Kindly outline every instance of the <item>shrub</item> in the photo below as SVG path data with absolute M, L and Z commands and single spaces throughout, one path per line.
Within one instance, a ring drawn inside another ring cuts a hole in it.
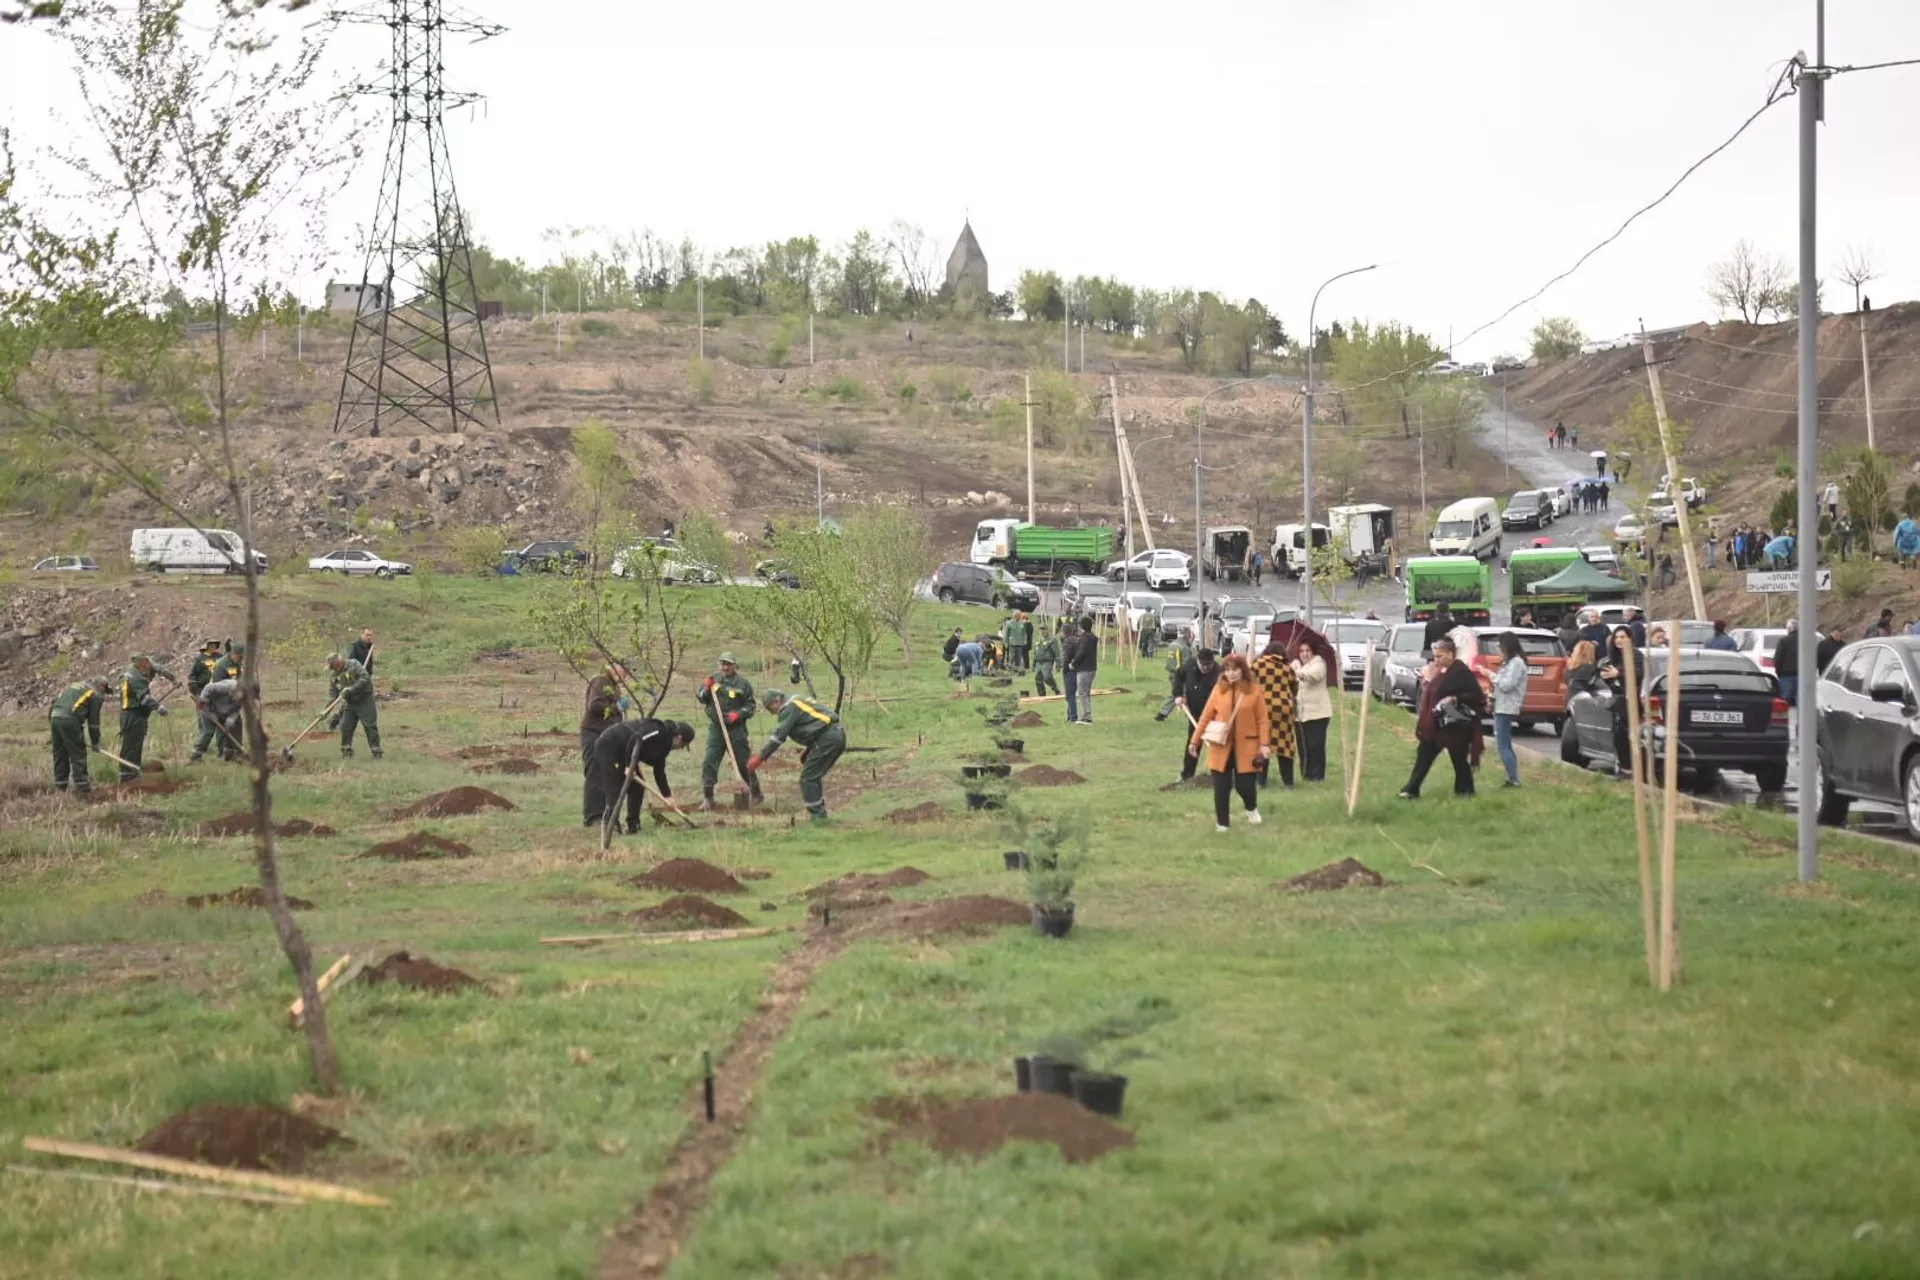
M 1833 587 L 1839 598 L 1850 603 L 1866 597 L 1873 588 L 1873 563 L 1868 559 L 1861 557 L 1832 565 Z
M 578 320 L 576 326 L 581 333 L 591 338 L 604 338 L 616 336 L 618 331 L 616 326 L 610 322 L 600 318 L 586 317 Z
M 476 525 L 454 531 L 451 541 L 451 548 L 456 563 L 463 572 L 478 574 L 490 574 L 500 563 L 507 549 L 507 542 L 504 532 L 496 525 Z
M 910 404 L 915 401 L 918 393 L 917 387 L 911 383 L 906 383 L 899 388 L 899 397 Z
M 964 370 L 951 366 L 943 366 L 929 370 L 926 376 L 929 386 L 930 397 L 941 402 L 952 404 L 963 404 L 971 401 L 973 393 Z
M 867 399 L 868 391 L 864 383 L 858 379 L 845 375 L 838 375 L 826 382 L 821 389 L 821 396 L 850 404 L 862 402 Z
M 867 441 L 868 429 L 865 424 L 855 421 L 841 421 L 828 424 L 822 431 L 821 446 L 826 453 L 834 455 L 850 455 L 856 453 Z
M 687 377 L 690 390 L 696 399 L 703 403 L 711 402 L 715 398 L 716 386 L 716 378 L 711 362 L 697 357 L 689 364 Z

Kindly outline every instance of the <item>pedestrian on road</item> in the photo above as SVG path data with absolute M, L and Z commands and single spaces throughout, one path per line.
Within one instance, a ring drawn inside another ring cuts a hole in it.
M 1637 649 L 1644 651 L 1647 645 L 1647 633 L 1641 610 L 1636 606 L 1626 606 L 1623 611 L 1625 627 L 1629 632 Z
M 1788 618 L 1786 632 L 1776 641 L 1773 654 L 1775 674 L 1780 686 L 1780 696 L 1790 705 L 1797 705 L 1799 649 L 1797 635 L 1797 618 Z
M 666 763 L 671 751 L 689 749 L 696 735 L 692 724 L 647 718 L 616 723 L 599 735 L 593 750 L 594 791 L 601 799 L 601 808 L 586 815 L 585 825 L 591 827 L 609 819 L 605 807 L 618 804 L 623 785 L 625 789 L 625 829 L 628 834 L 639 834 L 644 790 L 639 771 L 642 765 L 651 766 L 658 798 L 677 812 L 666 773 Z M 620 816 L 617 810 L 609 816 L 616 825 Z
M 1509 631 L 1501 633 L 1499 640 L 1503 663 L 1494 676 L 1493 687 L 1493 715 L 1496 747 L 1506 773 L 1503 785 L 1507 787 L 1520 786 L 1517 759 L 1513 745 L 1513 731 L 1522 710 L 1528 679 L 1527 665 L 1524 652 L 1516 635 Z
M 1703 647 L 1708 650 L 1738 652 L 1738 644 L 1728 632 L 1724 620 L 1713 620 L 1713 634 Z
M 99 751 L 101 736 L 101 708 L 109 693 L 110 683 L 104 677 L 68 684 L 53 701 L 50 708 L 50 739 L 55 790 L 64 792 L 70 788 L 77 794 L 86 794 L 91 790 L 88 750 Z
M 173 682 L 172 674 L 155 666 L 147 654 L 135 654 L 121 679 L 119 733 L 120 779 L 123 783 L 140 777 L 144 745 L 150 717 L 155 714 L 166 716 L 169 711 L 151 694 L 151 681 L 156 675 Z
M 1610 636 L 1606 658 L 1597 672 L 1611 692 L 1612 734 L 1616 773 L 1626 773 L 1630 762 L 1630 722 L 1628 716 L 1628 698 L 1638 698 L 1637 682 L 1645 678 L 1644 647 L 1635 644 L 1633 633 L 1627 625 L 1615 627 Z M 1628 653 L 1631 649 L 1633 657 L 1632 662 L 1635 684 L 1628 683 Z
M 763 797 L 759 781 L 752 773 L 744 771 L 744 763 L 751 751 L 746 722 L 755 712 L 754 690 L 750 682 L 740 674 L 736 655 L 729 650 L 718 655 L 717 671 L 705 679 L 695 698 L 706 709 L 709 725 L 706 751 L 701 770 L 702 800 L 699 807 L 702 812 L 712 811 L 722 762 L 728 762 L 730 772 L 747 785 L 752 805 L 762 804 Z
M 1599 487 L 1600 505 L 1602 511 L 1610 510 L 1610 495 L 1611 487 L 1606 481 L 1602 480 Z
M 1820 638 L 1816 647 L 1816 673 L 1825 671 L 1833 659 L 1847 642 L 1845 628 L 1835 624 Z
M 339 704 L 332 720 L 340 729 L 341 756 L 348 759 L 354 756 L 353 741 L 356 727 L 362 727 L 371 756 L 378 761 L 383 755 L 371 674 L 359 663 L 336 654 L 329 655 L 328 667 L 332 675 L 332 687 Z
M 789 696 L 782 690 L 769 690 L 763 696 L 763 707 L 776 718 L 771 737 L 759 753 L 747 759 L 747 769 L 753 774 L 789 738 L 802 747 L 799 789 L 812 821 L 827 821 L 823 782 L 846 748 L 844 729 L 837 714 L 810 699 Z
M 1326 739 L 1332 713 L 1327 664 L 1311 645 L 1303 642 L 1298 645 L 1291 664 L 1298 682 L 1296 705 L 1297 725 L 1302 781 L 1320 782 L 1326 779 Z
M 1099 640 L 1093 633 L 1094 619 L 1089 615 L 1080 619 L 1076 630 L 1069 636 L 1064 645 L 1064 662 L 1068 723 L 1092 724 L 1092 696 L 1099 655 Z
M 1179 683 L 1174 698 L 1175 705 L 1185 709 L 1185 717 L 1191 726 L 1198 714 L 1197 708 L 1203 708 L 1211 696 L 1220 677 L 1221 667 L 1212 649 L 1200 647 L 1182 668 L 1178 677 Z M 1194 777 L 1197 757 L 1194 752 L 1182 754 L 1179 781 L 1184 782 Z
M 1571 447 L 1577 449 L 1579 444 L 1579 429 L 1576 424 L 1569 432 L 1569 439 Z
M 1252 570 L 1253 584 L 1257 587 L 1262 585 L 1265 562 L 1265 554 L 1256 548 L 1252 553 Z
M 1577 613 L 1570 611 L 1563 615 L 1556 631 L 1557 636 L 1564 652 L 1571 653 L 1581 637 Z
M 582 803 L 583 825 L 592 826 L 600 821 L 609 798 L 602 789 L 595 767 L 595 747 L 603 733 L 622 721 L 631 704 L 623 692 L 628 672 L 620 663 L 608 663 L 587 685 L 585 706 L 580 726 L 579 738 L 583 783 Z
M 1255 772 L 1268 755 L 1270 731 L 1268 705 L 1263 691 L 1254 685 L 1245 659 L 1236 655 L 1223 660 L 1219 680 L 1215 683 L 1192 730 L 1188 745 L 1189 761 L 1197 761 L 1202 746 L 1206 747 L 1208 766 L 1212 776 L 1217 834 L 1229 831 L 1230 802 L 1233 792 L 1238 790 L 1249 825 L 1260 825 Z M 1183 766 L 1183 777 L 1191 776 L 1193 764 Z
M 1443 751 L 1453 764 L 1455 796 L 1474 796 L 1473 767 L 1480 749 L 1480 717 L 1487 712 L 1487 701 L 1477 679 L 1465 663 L 1459 662 L 1453 640 L 1442 636 L 1433 646 L 1433 664 L 1437 672 L 1423 687 L 1416 731 L 1418 742 L 1412 774 L 1398 795 L 1404 800 L 1417 800 L 1428 772 Z
M 1063 692 L 1054 672 L 1063 655 L 1060 639 L 1053 634 L 1051 624 L 1042 621 L 1040 625 L 1040 642 L 1034 655 L 1035 696 L 1044 697 L 1051 693 L 1057 695 Z
M 1436 641 L 1450 633 L 1457 624 L 1452 615 L 1449 602 L 1441 601 L 1438 605 L 1435 615 L 1427 621 L 1424 628 L 1423 647 L 1430 650 Z

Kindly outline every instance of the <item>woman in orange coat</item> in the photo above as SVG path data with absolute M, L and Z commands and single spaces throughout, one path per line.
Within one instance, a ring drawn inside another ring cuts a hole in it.
M 1237 788 L 1250 824 L 1260 824 L 1255 778 L 1269 751 L 1270 719 L 1265 692 L 1253 682 L 1245 657 L 1234 653 L 1221 660 L 1221 676 L 1197 720 L 1189 743 L 1189 754 L 1197 756 L 1204 744 L 1213 781 L 1217 833 L 1227 833 L 1231 794 Z M 1223 726 L 1212 735 L 1223 741 L 1208 742 L 1210 726 Z

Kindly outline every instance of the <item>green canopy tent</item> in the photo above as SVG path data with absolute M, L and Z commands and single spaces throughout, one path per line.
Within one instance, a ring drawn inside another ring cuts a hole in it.
M 1529 593 L 1539 595 L 1578 595 L 1590 598 L 1599 595 L 1627 596 L 1633 592 L 1628 582 L 1599 570 L 1583 558 L 1573 562 L 1558 573 L 1528 585 Z

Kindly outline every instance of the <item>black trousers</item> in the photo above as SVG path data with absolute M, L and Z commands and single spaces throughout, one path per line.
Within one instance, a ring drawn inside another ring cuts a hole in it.
M 583 779 L 583 792 L 582 803 L 583 825 L 591 825 L 601 819 L 608 799 L 594 765 L 594 748 L 600 736 L 600 731 L 582 729 L 580 733 L 580 745 Z
M 1256 776 L 1253 772 L 1240 772 L 1236 767 L 1235 749 L 1230 748 L 1225 770 L 1212 770 L 1213 792 L 1217 825 L 1224 827 L 1229 824 L 1230 803 L 1233 792 L 1237 790 L 1245 809 L 1250 812 L 1257 811 Z
M 584 816 L 589 823 L 611 819 L 616 825 L 620 817 L 617 809 L 609 815 L 606 808 L 617 804 L 628 763 L 612 745 L 596 742 L 591 758 L 589 787 L 597 789 L 601 799 L 601 806 Z M 638 781 L 626 781 L 626 829 L 636 834 L 640 826 L 645 790 Z
M 1269 781 L 1269 766 L 1277 763 L 1283 786 L 1290 789 L 1294 784 L 1294 757 L 1281 755 L 1270 755 L 1268 759 L 1262 763 L 1257 773 L 1257 786 L 1266 787 Z
M 1454 772 L 1454 794 L 1459 795 L 1475 795 L 1473 774 L 1469 760 L 1470 748 L 1466 742 L 1442 744 L 1438 742 L 1423 740 L 1418 743 L 1413 770 L 1404 789 L 1409 794 L 1417 796 L 1429 771 L 1443 751 L 1451 758 Z
M 1195 777 L 1199 756 L 1205 754 L 1206 748 L 1203 744 L 1198 754 L 1189 754 L 1187 749 L 1190 742 L 1192 725 L 1189 723 L 1189 729 L 1181 732 L 1181 781 Z M 1184 715 L 1181 720 L 1185 722 Z
M 1326 745 L 1328 729 L 1331 720 L 1327 718 L 1296 722 L 1301 756 L 1301 776 L 1304 781 L 1324 781 L 1326 776 Z

